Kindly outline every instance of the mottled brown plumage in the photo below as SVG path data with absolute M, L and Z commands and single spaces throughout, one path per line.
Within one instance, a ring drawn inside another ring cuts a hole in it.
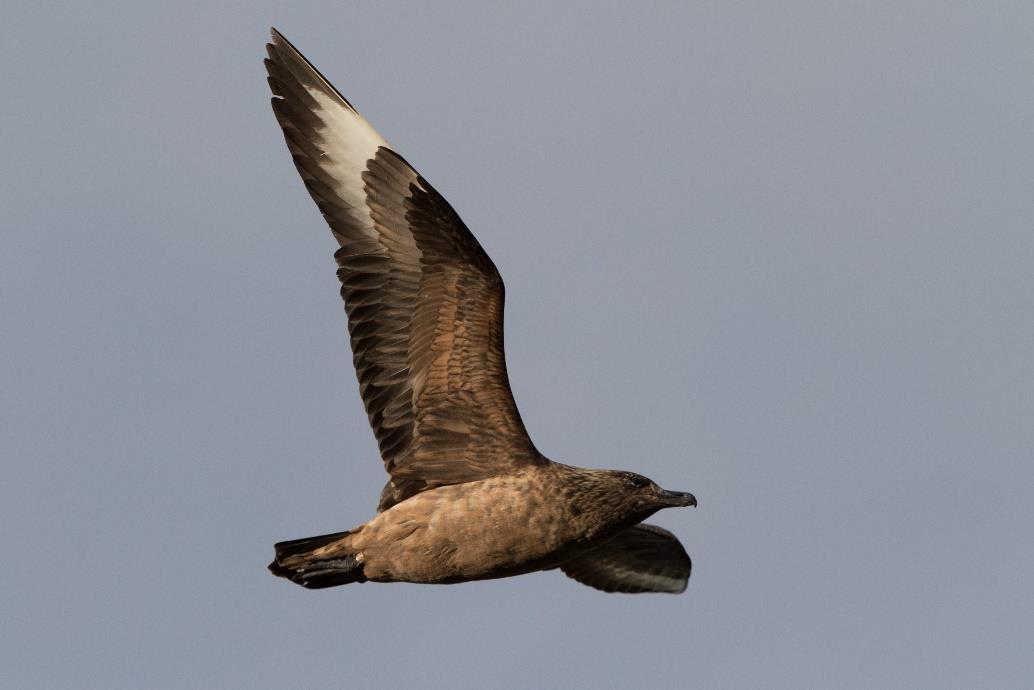
M 301 177 L 340 245 L 336 258 L 360 392 L 390 478 L 381 495 L 377 516 L 355 530 L 277 544 L 271 571 L 312 589 L 365 580 L 446 583 L 506 576 L 558 567 L 579 581 L 607 591 L 682 591 L 689 576 L 690 560 L 674 536 L 658 528 L 636 524 L 663 506 L 696 505 L 692 495 L 665 491 L 636 474 L 604 470 L 583 470 L 552 462 L 536 451 L 520 418 L 508 383 L 503 350 L 503 282 L 493 263 L 452 208 L 358 113 L 353 106 L 275 28 L 266 63 L 273 109 Z

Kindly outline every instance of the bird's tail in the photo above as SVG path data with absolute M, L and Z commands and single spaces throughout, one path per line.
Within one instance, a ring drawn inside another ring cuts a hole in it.
M 336 533 L 282 542 L 275 545 L 275 559 L 268 567 L 273 574 L 290 580 L 306 588 L 316 589 L 366 581 L 362 564 L 355 556 L 338 551 L 330 555 L 316 555 L 314 551 L 347 537 L 350 533 L 346 531 Z

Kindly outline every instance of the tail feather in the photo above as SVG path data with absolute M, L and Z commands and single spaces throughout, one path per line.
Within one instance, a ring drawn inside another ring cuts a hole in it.
M 317 549 L 337 541 L 350 534 L 350 530 L 340 532 L 280 542 L 274 545 L 277 559 L 285 558 L 313 551 Z
M 348 531 L 282 542 L 275 545 L 275 559 L 268 567 L 274 575 L 288 579 L 306 588 L 315 589 L 331 587 L 356 582 L 366 582 L 362 564 L 355 556 L 338 554 L 328 557 L 319 557 L 312 554 L 316 550 L 348 536 Z

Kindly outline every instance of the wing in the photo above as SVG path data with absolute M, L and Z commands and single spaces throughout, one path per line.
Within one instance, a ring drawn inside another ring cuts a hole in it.
M 649 524 L 640 524 L 623 530 L 602 545 L 560 566 L 565 574 L 581 583 L 606 592 L 640 593 L 649 592 L 682 593 L 686 588 L 691 570 L 691 560 L 676 537 L 664 529 Z
M 340 245 L 336 257 L 360 392 L 390 478 L 381 499 L 380 510 L 430 487 L 473 481 L 514 470 L 522 465 L 544 462 L 529 439 L 518 412 L 508 383 L 503 350 L 503 284 L 495 266 L 449 204 L 364 120 L 347 100 L 274 28 L 265 63 L 273 95 L 272 106 L 301 177 Z

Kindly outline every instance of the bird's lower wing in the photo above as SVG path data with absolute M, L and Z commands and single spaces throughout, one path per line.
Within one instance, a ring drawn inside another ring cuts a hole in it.
M 682 593 L 686 588 L 691 570 L 691 560 L 678 539 L 668 531 L 652 525 L 640 524 L 619 532 L 614 538 L 576 558 L 562 564 L 561 569 L 566 575 L 585 585 L 607 592 L 638 593 L 647 592 Z

